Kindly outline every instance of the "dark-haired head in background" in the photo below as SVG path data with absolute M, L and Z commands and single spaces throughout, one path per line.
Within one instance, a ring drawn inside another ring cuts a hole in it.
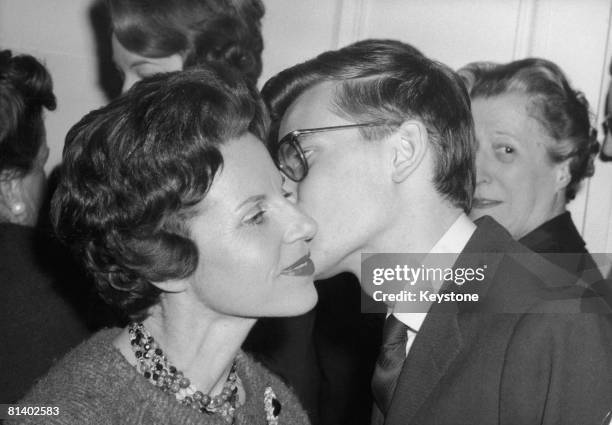
M 138 80 L 156 73 L 187 69 L 206 63 L 220 63 L 238 70 L 250 84 L 255 85 L 262 69 L 261 55 L 263 48 L 263 41 L 261 33 L 261 21 L 265 10 L 261 0 L 156 0 L 143 2 L 138 0 L 106 0 L 110 12 L 113 32 L 113 46 L 115 62 L 124 78 L 123 92 Z

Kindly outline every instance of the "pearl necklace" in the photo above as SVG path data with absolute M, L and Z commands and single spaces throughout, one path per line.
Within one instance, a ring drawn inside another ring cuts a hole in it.
M 173 394 L 180 403 L 207 414 L 220 414 L 228 424 L 233 423 L 235 411 L 239 405 L 237 385 L 236 361 L 234 361 L 220 395 L 212 396 L 199 392 L 185 375 L 169 363 L 162 350 L 152 336 L 144 327 L 142 323 L 131 323 L 128 329 L 131 346 L 137 361 L 137 370 L 150 382 L 166 393 Z

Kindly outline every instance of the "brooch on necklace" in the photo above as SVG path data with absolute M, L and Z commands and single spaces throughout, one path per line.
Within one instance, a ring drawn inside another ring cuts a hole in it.
M 266 418 L 268 425 L 278 425 L 278 418 L 281 411 L 281 404 L 278 399 L 272 388 L 268 386 L 265 388 L 264 397 L 264 406 L 266 414 Z

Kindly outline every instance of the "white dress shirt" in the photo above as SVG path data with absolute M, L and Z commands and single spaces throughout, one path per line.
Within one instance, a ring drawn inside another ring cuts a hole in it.
M 440 264 L 440 256 L 436 260 L 436 266 L 441 268 L 452 267 L 459 255 L 463 250 L 476 229 L 476 226 L 463 212 L 438 241 L 431 250 L 429 254 L 457 254 L 454 256 L 443 257 L 448 260 L 451 264 Z M 387 314 L 394 314 L 396 318 L 409 327 L 407 334 L 408 338 L 406 346 L 406 354 L 407 356 L 414 340 L 420 328 L 426 317 L 427 313 L 404 313 L 391 311 Z M 443 282 L 434 282 L 434 288 L 437 294 Z M 428 261 L 426 257 L 425 263 Z

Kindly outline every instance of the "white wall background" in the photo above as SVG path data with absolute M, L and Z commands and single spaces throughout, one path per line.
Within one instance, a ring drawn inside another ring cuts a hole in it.
M 429 56 L 456 68 L 475 60 L 507 61 L 528 56 L 540 56 L 557 62 L 566 72 L 575 86 L 584 91 L 592 106 L 594 121 L 600 126 L 609 78 L 607 70 L 612 52 L 612 3 L 608 0 L 264 0 L 267 10 L 263 24 L 265 45 L 262 82 L 286 67 L 309 58 L 325 50 L 333 49 L 363 38 L 376 37 L 394 38 L 409 42 Z M 53 76 L 59 107 L 47 116 L 48 140 L 51 150 L 49 170 L 60 161 L 64 137 L 69 127 L 88 111 L 109 101 L 99 83 L 97 50 L 90 15 L 93 0 L 0 0 L 0 48 L 8 48 L 20 53 L 29 53 L 43 60 Z M 577 225 L 584 235 L 591 252 L 612 252 L 612 165 L 597 161 L 595 176 L 588 182 L 570 207 Z

